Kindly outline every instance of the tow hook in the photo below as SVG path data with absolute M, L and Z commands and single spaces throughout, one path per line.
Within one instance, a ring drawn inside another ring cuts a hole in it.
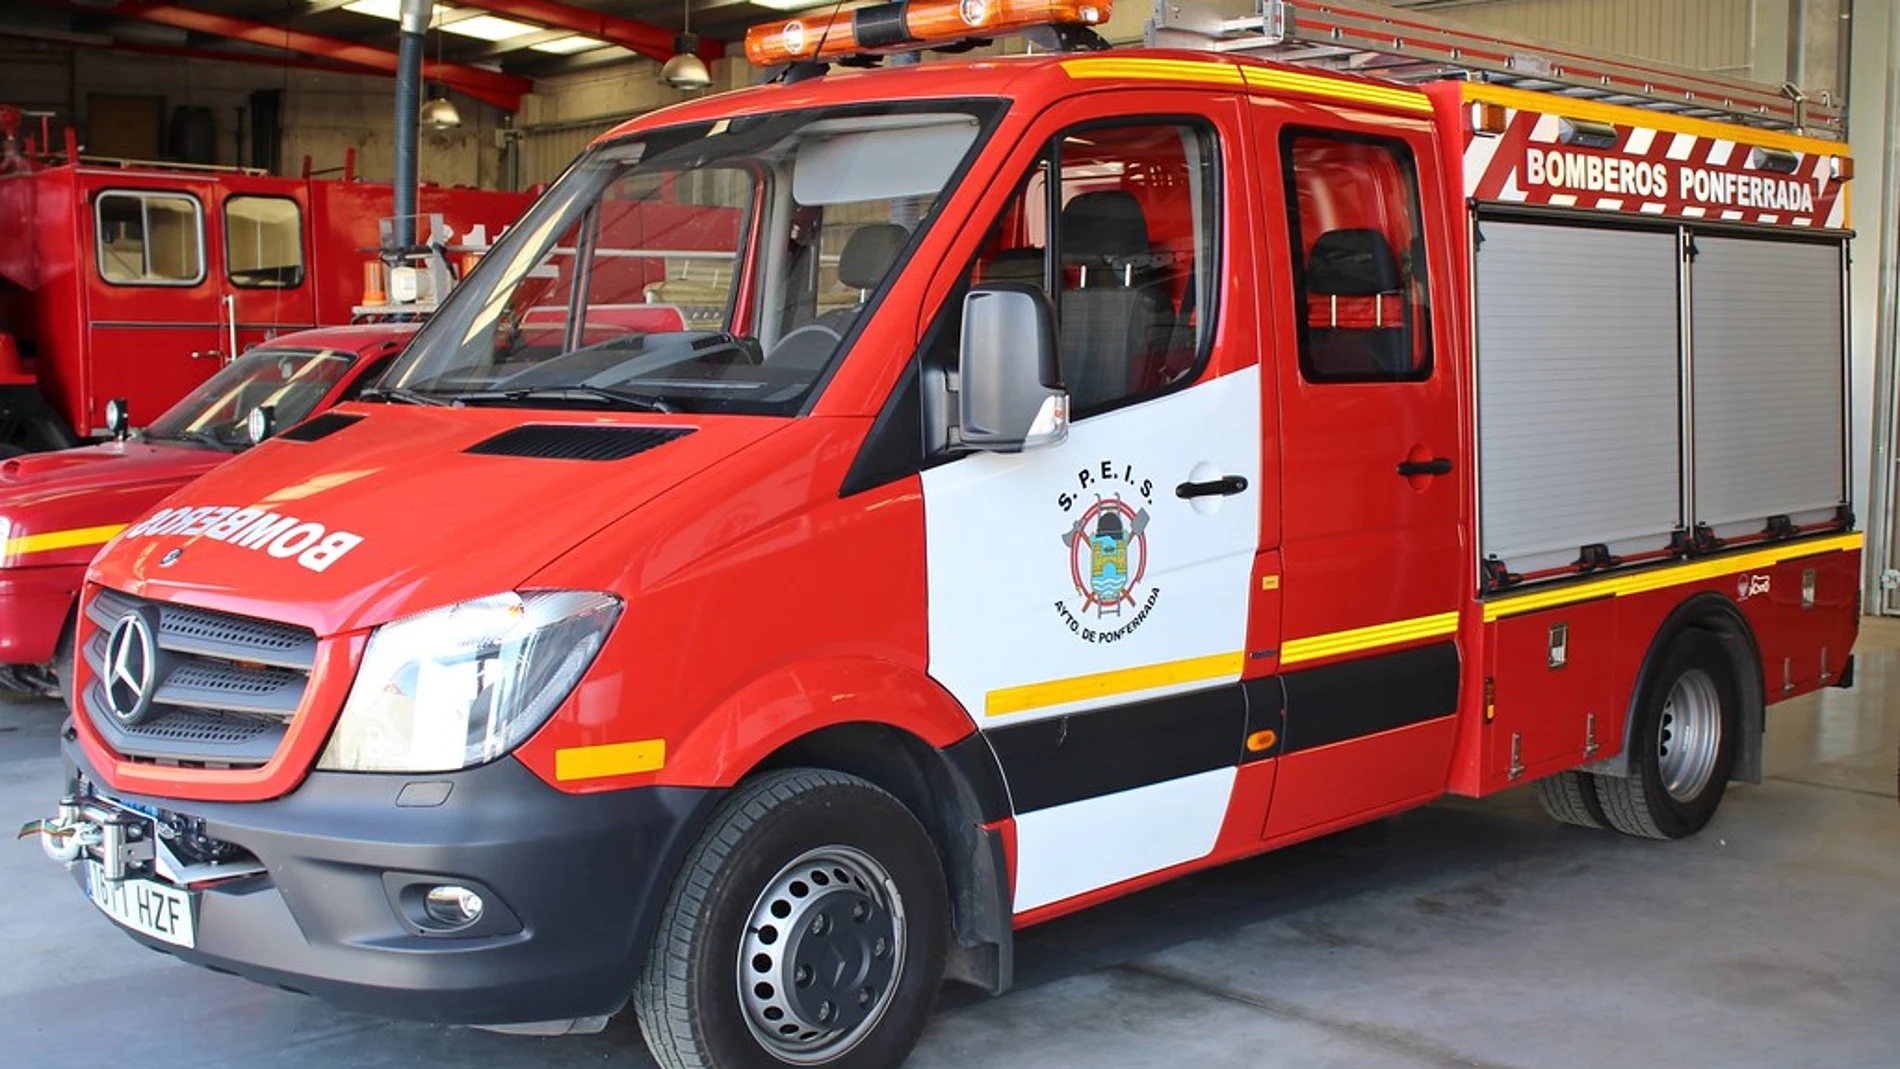
M 52 818 L 28 822 L 22 826 L 16 838 L 37 837 L 44 853 L 55 862 L 68 863 L 75 861 L 86 847 L 98 845 L 102 837 L 96 826 L 90 826 L 83 822 L 79 805 L 74 799 L 63 800 Z
M 114 811 L 103 809 L 70 798 L 62 801 L 53 818 L 26 823 L 16 837 L 21 839 L 37 835 L 44 853 L 55 861 L 68 865 L 87 853 L 96 856 L 102 864 L 105 877 L 110 880 L 123 880 L 132 869 L 152 861 L 156 853 L 147 823 Z

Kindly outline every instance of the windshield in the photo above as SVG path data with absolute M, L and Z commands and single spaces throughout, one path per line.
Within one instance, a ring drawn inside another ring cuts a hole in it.
M 343 377 L 356 359 L 355 354 L 336 350 L 256 349 L 220 371 L 153 422 L 144 433 L 148 439 L 194 442 L 220 448 L 243 448 L 251 444 L 246 426 L 251 412 L 262 405 L 274 405 L 274 426 L 288 427 L 303 420 Z
M 371 397 L 418 402 L 792 415 L 799 412 L 899 263 L 945 188 L 980 141 L 984 109 L 937 104 L 817 109 L 669 128 L 599 146 L 577 161 L 454 293 Z

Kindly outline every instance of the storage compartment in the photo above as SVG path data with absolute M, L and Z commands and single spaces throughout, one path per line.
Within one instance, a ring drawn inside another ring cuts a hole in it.
M 1694 399 L 1694 518 L 1722 538 L 1760 534 L 1773 516 L 1785 516 L 1796 525 L 1829 519 L 1845 500 L 1843 376 L 1843 265 L 1840 245 L 1703 235 L 1697 235 L 1691 271 Z
M 1620 747 L 1623 716 L 1611 708 L 1615 665 L 1613 660 L 1614 602 L 1605 599 L 1505 619 L 1495 624 L 1490 675 L 1492 692 L 1485 723 L 1483 789 L 1494 790 L 1583 763 L 1601 750 Z
M 1522 574 L 1575 563 L 1583 545 L 1601 544 L 1617 555 L 1666 549 L 1681 520 L 1679 245 L 1676 233 L 1486 219 L 1477 252 L 1477 359 L 1482 554 Z

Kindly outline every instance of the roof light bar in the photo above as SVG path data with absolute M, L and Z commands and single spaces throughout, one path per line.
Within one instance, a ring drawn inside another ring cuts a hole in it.
M 1094 26 L 1107 22 L 1113 0 L 896 0 L 823 17 L 791 19 L 755 26 L 746 33 L 746 55 L 751 64 L 766 66 L 871 53 L 900 52 L 947 45 L 973 37 L 996 37 L 1037 26 L 1055 24 Z

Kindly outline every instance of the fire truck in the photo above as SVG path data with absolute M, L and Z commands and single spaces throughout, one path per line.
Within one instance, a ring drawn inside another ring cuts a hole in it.
M 414 249 L 384 260 L 377 224 L 392 212 L 392 187 L 355 180 L 353 162 L 346 162 L 342 179 L 275 177 L 254 169 L 106 160 L 82 155 L 72 129 L 65 128 L 63 150 L 48 152 L 48 129 L 26 136 L 18 109 L 0 109 L 0 302 L 0 454 L 69 447 L 106 434 L 109 402 L 123 400 L 135 422 L 155 417 L 251 347 L 281 333 L 352 322 L 367 288 Z M 530 199 L 524 194 L 425 185 L 418 193 L 418 215 L 440 217 L 457 250 L 484 245 L 517 218 Z
M 943 978 L 1006 991 L 1016 930 L 1182 875 L 1435 801 L 1529 787 L 1557 820 L 1660 840 L 1695 834 L 1735 780 L 1758 780 L 1768 705 L 1852 680 L 1860 552 L 1844 467 L 1848 156 L 1825 111 L 1743 83 L 1474 36 L 1370 3 L 1277 4 L 1228 20 L 1163 5 L 1148 48 L 1101 50 L 1098 0 L 913 0 L 759 26 L 746 46 L 768 83 L 646 114 L 599 139 L 460 285 L 376 388 L 216 469 L 117 535 L 93 562 L 82 599 L 65 795 L 37 833 L 97 906 L 141 944 L 357 1011 L 543 1033 L 595 1029 L 628 1004 L 661 1066 L 897 1065 L 915 1042 Z M 1023 32 L 1048 46 L 1034 54 L 862 68 L 864 57 Z M 696 210 L 626 223 L 656 199 Z

